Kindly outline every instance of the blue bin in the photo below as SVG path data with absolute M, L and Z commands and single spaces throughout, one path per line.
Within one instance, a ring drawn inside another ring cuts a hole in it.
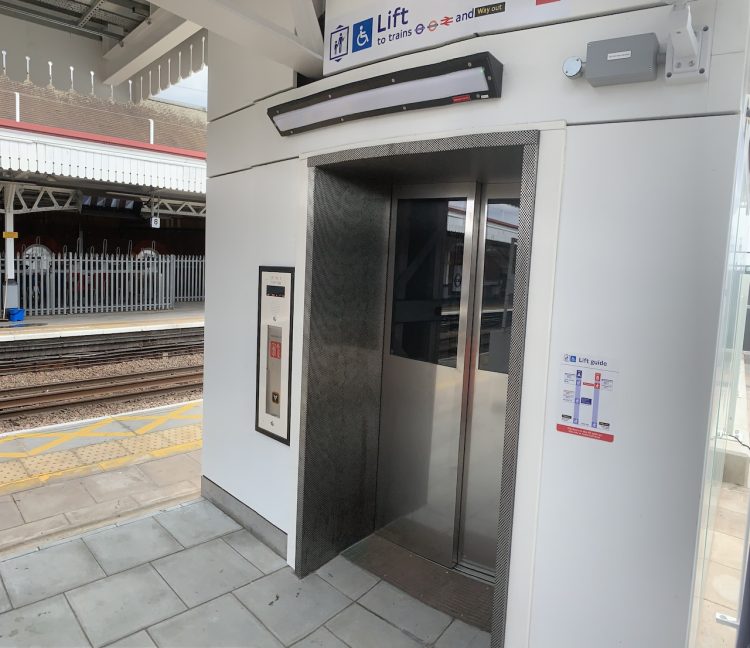
M 8 308 L 8 316 L 10 321 L 15 322 L 23 321 L 25 317 L 25 310 L 22 308 Z

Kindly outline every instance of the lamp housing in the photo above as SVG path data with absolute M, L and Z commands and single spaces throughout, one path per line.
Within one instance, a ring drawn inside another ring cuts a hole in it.
M 379 115 L 501 97 L 503 65 L 489 52 L 485 52 L 428 65 L 406 69 L 354 82 L 271 107 L 267 112 L 280 134 L 286 136 L 308 131 L 331 125 Z

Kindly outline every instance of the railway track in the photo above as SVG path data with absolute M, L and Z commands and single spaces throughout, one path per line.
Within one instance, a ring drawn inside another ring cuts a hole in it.
M 203 327 L 182 329 L 73 337 L 6 342 L 0 343 L 0 376 L 33 371 L 47 371 L 62 368 L 83 368 L 130 360 L 169 357 L 203 352 Z
M 203 365 L 197 365 L 180 368 L 142 372 L 44 385 L 6 389 L 0 393 L 0 420 L 26 415 L 59 410 L 62 407 L 128 400 L 145 395 L 149 396 L 194 390 L 203 384 Z

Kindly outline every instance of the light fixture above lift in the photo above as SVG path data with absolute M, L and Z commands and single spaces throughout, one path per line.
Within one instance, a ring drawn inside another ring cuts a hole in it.
M 407 69 L 350 83 L 303 98 L 268 108 L 268 114 L 281 135 L 290 135 L 335 124 L 378 115 L 499 97 L 501 92 L 503 65 L 487 52 L 483 52 L 434 64 Z

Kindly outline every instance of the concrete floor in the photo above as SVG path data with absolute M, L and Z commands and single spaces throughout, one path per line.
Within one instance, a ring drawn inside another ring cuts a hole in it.
M 297 579 L 284 560 L 207 501 L 199 500 L 132 522 L 97 531 L 30 553 L 0 562 L 0 647 L 24 648 L 34 646 L 70 648 L 85 646 L 149 647 L 274 648 L 293 645 L 297 648 L 489 648 L 490 636 L 429 607 L 340 557 L 303 580 Z
M 747 486 L 747 466 L 740 471 L 735 469 L 728 471 L 725 463 L 724 479 L 730 478 L 734 483 L 725 482 L 721 484 L 709 540 L 710 552 L 704 568 L 697 633 L 695 648 L 736 648 L 737 632 L 734 628 L 717 623 L 716 614 L 720 613 L 737 619 L 742 577 L 743 562 L 746 552 L 746 530 L 748 511 L 750 507 L 750 490 Z M 744 442 L 750 441 L 750 361 L 750 354 L 745 353 L 741 359 L 740 376 L 734 420 L 734 425 Z M 730 440 L 725 443 L 736 453 L 739 444 Z
M 126 517 L 131 517 L 198 497 L 200 492 L 202 429 L 202 401 L 89 421 L 48 427 L 40 430 L 0 436 L 0 557 L 11 552 L 26 551 L 50 540 L 67 536 Z
M 716 614 L 721 613 L 731 617 L 737 618 L 742 572 L 742 564 L 745 551 L 745 531 L 748 507 L 750 503 L 750 491 L 746 488 L 735 485 L 723 484 L 719 498 L 715 518 L 710 554 L 705 573 L 696 648 L 735 648 L 737 633 L 735 629 L 716 622 Z

